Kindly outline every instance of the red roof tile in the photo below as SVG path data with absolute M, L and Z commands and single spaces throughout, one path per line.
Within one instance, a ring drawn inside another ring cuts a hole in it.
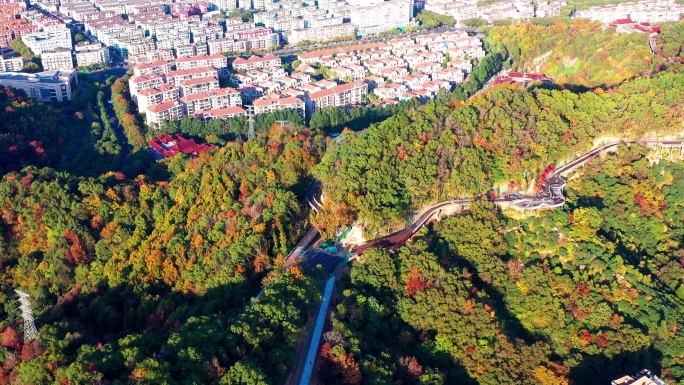
M 154 113 L 158 113 L 159 112 L 168 110 L 174 107 L 178 106 L 177 102 L 172 100 L 158 104 L 154 104 L 147 107 L 147 110 Z

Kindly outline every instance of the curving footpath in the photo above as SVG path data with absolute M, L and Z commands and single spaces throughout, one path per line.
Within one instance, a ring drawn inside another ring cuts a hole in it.
M 530 196 L 505 197 L 491 200 L 496 204 L 508 204 L 512 207 L 524 210 L 534 210 L 544 208 L 554 208 L 562 206 L 565 202 L 563 191 L 566 184 L 566 176 L 570 173 L 590 160 L 614 149 L 623 144 L 638 144 L 656 148 L 678 148 L 681 156 L 684 152 L 684 140 L 632 140 L 620 141 L 612 142 L 592 150 L 557 169 L 544 181 L 538 194 Z M 366 242 L 352 249 L 352 253 L 359 257 L 366 250 L 373 247 L 388 249 L 399 246 L 407 241 L 437 213 L 442 209 L 455 206 L 463 206 L 471 203 L 474 199 L 452 199 L 435 204 L 429 208 L 415 221 L 409 226 L 399 231 L 377 239 Z M 349 258 L 340 264 L 327 281 L 322 302 L 320 306 L 315 326 L 306 356 L 305 366 L 298 383 L 302 385 L 306 385 L 310 383 L 317 357 L 318 350 L 335 281 L 337 271 L 345 264 L 349 262 Z M 307 191 L 307 200 L 310 206 L 316 211 L 320 209 L 322 185 L 320 181 L 314 180 Z

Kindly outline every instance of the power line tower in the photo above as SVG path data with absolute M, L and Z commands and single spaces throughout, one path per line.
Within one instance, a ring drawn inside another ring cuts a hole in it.
M 290 123 L 288 120 L 278 120 L 275 122 L 280 124 L 280 128 L 282 129 L 283 128 L 285 124 Z
M 248 106 L 248 122 L 249 126 L 248 131 L 248 138 L 250 139 L 254 139 L 256 135 L 255 132 L 254 106 Z
M 24 322 L 24 341 L 27 342 L 33 340 L 40 340 L 40 338 L 34 322 L 34 315 L 32 310 L 30 301 L 28 300 L 29 294 L 19 290 L 14 290 L 19 296 L 19 300 L 20 304 L 19 309 L 22 313 L 21 317 L 23 318 Z

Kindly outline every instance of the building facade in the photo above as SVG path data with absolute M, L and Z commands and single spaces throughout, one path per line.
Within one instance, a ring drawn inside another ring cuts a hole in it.
M 52 52 L 45 52 L 41 55 L 41 59 L 42 63 L 44 69 L 48 71 L 55 70 L 70 70 L 74 69 L 72 53 L 70 50 L 62 50 L 64 51 Z
M 24 90 L 28 96 L 43 102 L 64 102 L 72 100 L 72 92 L 75 88 L 78 82 L 76 72 L 72 71 L 47 71 L 34 74 L 16 73 L 0 73 L 0 85 Z

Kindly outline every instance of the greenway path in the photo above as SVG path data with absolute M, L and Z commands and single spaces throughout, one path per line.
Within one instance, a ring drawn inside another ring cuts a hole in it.
M 374 247 L 389 249 L 402 245 L 412 237 L 431 219 L 445 209 L 460 208 L 472 203 L 473 199 L 451 199 L 434 204 L 425 211 L 409 226 L 392 234 L 368 241 L 352 249 L 350 257 L 335 266 L 326 282 L 322 301 L 318 310 L 313 331 L 308 334 L 299 360 L 300 364 L 295 370 L 295 383 L 306 385 L 310 384 L 317 358 L 320 343 L 337 274 L 340 268 L 351 260 L 360 258 L 365 250 Z M 622 144 L 629 145 L 635 144 L 650 147 L 657 151 L 668 149 L 679 152 L 680 157 L 684 155 L 684 140 L 641 140 L 631 139 L 608 143 L 590 151 L 561 166 L 546 176 L 538 193 L 531 195 L 522 195 L 508 196 L 491 200 L 494 204 L 501 205 L 505 204 L 512 208 L 522 210 L 532 210 L 561 207 L 565 202 L 563 192 L 568 175 L 592 159 L 615 150 Z M 300 258 L 320 237 L 317 230 L 312 227 L 288 258 L 288 265 L 300 262 Z M 307 201 L 312 210 L 318 211 L 322 204 L 322 183 L 315 179 L 306 191 Z

